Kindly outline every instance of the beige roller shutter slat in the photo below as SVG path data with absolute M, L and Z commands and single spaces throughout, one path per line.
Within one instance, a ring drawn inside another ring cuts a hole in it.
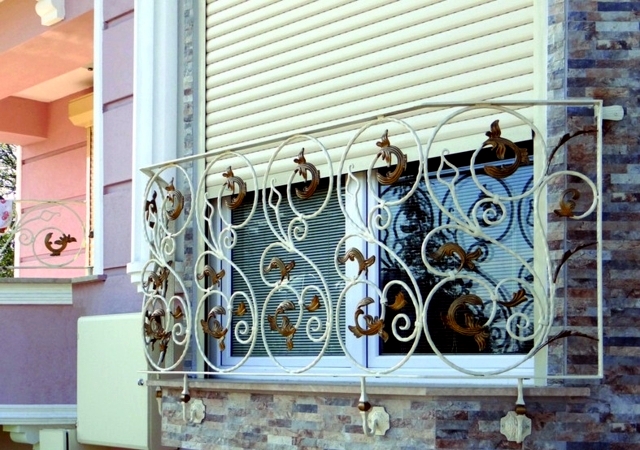
M 501 10 L 497 21 L 493 11 L 481 5 L 457 12 L 454 16 L 438 14 L 427 14 L 427 9 L 409 10 L 404 14 L 393 17 L 386 17 L 386 9 L 378 8 L 355 17 L 335 19 L 333 10 L 325 12 L 329 24 L 318 29 L 318 18 L 307 20 L 309 32 L 294 34 L 286 33 L 287 26 L 283 25 L 272 33 L 275 43 L 264 45 L 268 36 L 259 36 L 242 40 L 239 47 L 230 49 L 218 47 L 217 42 L 222 36 L 212 36 L 207 45 L 207 74 L 209 87 L 219 86 L 235 79 L 236 73 L 232 69 L 243 68 L 244 73 L 252 71 L 263 73 L 321 55 L 324 61 L 337 53 L 338 60 L 346 60 L 431 36 L 436 38 L 444 46 L 466 41 L 504 29 L 508 29 L 530 22 L 530 13 L 523 14 L 522 0 L 514 0 Z M 415 6 L 418 2 L 405 2 Z M 297 29 L 301 24 L 295 23 Z
M 403 1 L 363 1 L 327 0 L 314 2 L 285 0 L 237 2 L 224 0 L 209 2 L 207 9 L 206 151 L 243 147 L 300 132 L 350 120 L 370 118 L 394 108 L 435 101 L 442 102 L 532 98 L 534 94 L 533 0 L 471 0 L 423 2 Z M 448 126 L 440 134 L 439 149 L 466 150 L 479 144 L 490 122 L 486 112 Z M 445 112 L 433 110 L 410 114 L 405 117 L 425 142 Z M 337 161 L 353 130 L 339 130 L 321 133 L 323 142 L 330 150 L 332 160 Z M 371 142 L 378 138 L 379 130 L 369 130 L 353 148 L 353 159 L 369 166 Z M 277 144 L 252 147 L 250 158 L 261 172 Z M 529 139 L 529 131 L 504 114 L 500 116 L 503 130 L 510 127 L 510 139 Z M 412 137 L 404 130 L 394 130 L 393 145 L 406 146 L 410 157 L 414 157 Z M 272 169 L 287 171 L 291 163 L 283 160 Z M 300 150 L 297 144 L 284 151 L 293 156 Z M 210 175 L 210 182 L 219 185 L 219 176 Z
M 490 95 L 490 98 L 499 97 L 502 92 L 509 94 L 519 92 L 520 88 L 514 82 L 529 74 L 528 65 L 532 64 L 531 59 L 524 59 L 436 80 L 424 87 L 419 84 L 403 84 L 406 74 L 397 77 L 369 84 L 366 89 L 361 86 L 352 86 L 321 97 L 283 105 L 266 111 L 259 110 L 253 115 L 248 108 L 247 114 L 232 121 L 215 123 L 207 126 L 206 133 L 207 138 L 215 137 L 219 145 L 232 145 L 233 141 L 258 139 L 266 137 L 274 132 L 292 132 L 314 127 L 326 122 L 339 120 L 358 115 L 363 112 L 367 115 L 380 114 L 392 108 L 408 104 L 420 98 L 430 101 L 469 101 Z M 464 95 L 463 91 L 478 88 L 480 95 Z M 411 80 L 418 79 L 425 73 L 418 70 L 416 74 L 411 74 Z
M 425 79 L 417 79 L 412 83 L 426 83 L 450 76 L 468 72 L 468 67 L 483 68 L 530 57 L 532 53 L 528 42 L 521 42 L 523 36 L 531 36 L 531 25 L 508 30 L 475 40 L 469 43 L 462 43 L 443 48 L 438 48 L 426 55 L 422 54 L 411 55 L 390 63 L 372 67 L 365 67 L 355 73 L 352 69 L 365 61 L 354 60 L 347 61 L 331 66 L 330 71 L 325 67 L 254 88 L 242 90 L 234 94 L 216 98 L 217 88 L 207 90 L 207 98 L 216 101 L 209 104 L 209 112 L 225 111 L 214 118 L 227 121 L 245 115 L 252 102 L 259 101 L 263 110 L 336 92 L 335 86 L 363 86 L 368 83 L 395 78 L 402 79 L 404 84 L 409 76 L 425 76 Z M 389 57 L 389 53 L 401 54 L 405 50 L 410 50 L 420 44 L 409 43 L 395 48 L 393 52 L 380 52 L 372 57 L 381 60 Z M 496 42 L 510 47 L 509 51 L 496 47 Z M 238 87 L 243 84 L 243 79 L 235 83 Z M 372 55 L 368 55 L 360 60 L 369 60 Z M 314 83 L 309 85 L 309 79 L 314 79 Z M 459 64 L 464 59 L 466 64 Z

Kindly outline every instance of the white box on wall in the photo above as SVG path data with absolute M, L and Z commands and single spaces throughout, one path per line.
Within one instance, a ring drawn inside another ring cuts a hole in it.
M 78 416 L 77 435 L 78 443 L 146 450 L 159 449 L 161 430 L 155 391 L 147 386 L 147 375 L 139 372 L 147 368 L 142 340 L 141 321 L 141 313 L 123 314 L 83 317 L 78 320 L 78 349 L 77 412 Z M 141 387 L 139 380 L 144 381 Z

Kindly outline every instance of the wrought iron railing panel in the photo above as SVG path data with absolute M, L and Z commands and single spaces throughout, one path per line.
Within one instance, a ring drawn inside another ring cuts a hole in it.
M 543 370 L 530 371 L 529 378 L 598 377 L 602 375 L 601 259 L 601 102 L 583 101 L 486 104 L 427 104 L 391 113 L 362 124 L 339 124 L 300 134 L 189 157 L 143 169 L 148 178 L 142 211 L 150 256 L 142 275 L 144 298 L 142 312 L 144 345 L 152 371 L 184 371 L 185 361 L 203 360 L 206 373 L 237 374 L 400 376 L 405 372 L 428 379 L 431 367 L 448 366 L 450 376 L 510 377 L 515 369 L 548 351 Z M 487 127 L 467 149 L 439 150 L 458 126 L 482 119 Z M 411 118 L 426 111 L 442 115 L 441 124 L 430 130 L 416 128 Z M 322 143 L 326 137 L 344 133 L 350 127 L 354 130 L 342 146 L 329 148 Z M 508 132 L 526 127 L 532 138 L 515 142 Z M 586 276 L 595 289 L 578 293 L 572 288 Z M 581 321 L 572 304 L 580 301 L 592 320 Z M 486 355 L 491 364 L 481 368 L 469 354 Z M 371 148 L 367 163 L 362 164 L 365 146 Z M 556 128 L 556 114 L 569 118 Z M 403 148 L 394 145 L 394 136 L 402 136 Z M 502 120 L 510 126 L 501 131 Z
M 88 275 L 90 270 L 86 257 L 88 234 L 85 224 L 86 214 L 86 203 L 82 201 L 44 200 L 2 200 L 0 207 L 1 220 L 0 253 L 3 262 L 2 269 L 5 277 L 28 278 L 68 278 Z

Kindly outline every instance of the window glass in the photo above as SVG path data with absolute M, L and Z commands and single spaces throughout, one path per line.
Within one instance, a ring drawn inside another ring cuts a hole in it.
M 318 327 L 317 331 L 311 331 L 310 335 L 319 339 L 326 330 L 327 310 L 322 299 L 323 284 L 319 275 L 323 276 L 329 291 L 329 298 L 335 300 L 341 293 L 343 282 L 336 271 L 333 260 L 335 248 L 345 232 L 345 220 L 334 194 L 323 213 L 308 221 L 308 232 L 305 239 L 294 241 L 295 247 L 315 264 L 315 268 L 298 254 L 289 252 L 279 245 L 267 250 L 264 259 L 266 267 L 275 257 L 287 265 L 293 261 L 295 265 L 288 278 L 274 289 L 263 282 L 260 271 L 266 269 L 260 265 L 260 260 L 268 246 L 277 240 L 265 219 L 262 207 L 262 192 L 260 192 L 258 209 L 247 227 L 238 230 L 237 243 L 232 252 L 232 260 L 243 271 L 253 288 L 260 309 L 269 297 L 265 313 L 265 337 L 274 356 L 313 356 L 319 354 L 324 344 L 320 341 L 315 342 L 307 337 L 306 325 L 311 318 L 311 324 Z M 304 200 L 298 199 L 294 193 L 292 197 L 295 207 L 303 214 L 310 214 L 320 208 L 327 194 L 328 183 L 323 182 L 311 198 Z M 250 213 L 254 194 L 249 194 L 241 206 L 232 212 L 232 222 L 236 224 L 244 221 Z M 285 188 L 278 188 L 283 200 L 279 209 L 281 223 L 286 228 L 296 216 L 286 202 Z M 232 292 L 249 291 L 246 282 L 236 271 L 232 271 Z M 300 325 L 289 339 L 270 325 L 283 329 L 287 323 L 292 326 L 296 323 L 299 311 L 303 313 Z M 343 353 L 333 331 L 325 355 Z M 231 348 L 231 356 L 244 356 L 250 346 L 233 341 Z M 278 282 L 281 277 L 279 270 L 275 267 L 266 274 L 267 281 Z M 266 351 L 260 336 L 252 356 L 266 356 Z M 305 306 L 301 308 L 294 292 L 301 294 L 305 287 L 318 286 L 321 290 L 309 289 L 302 299 Z M 290 300 L 296 309 L 283 311 L 276 316 L 278 306 Z M 268 208 L 271 223 L 276 224 L 276 217 L 272 208 Z M 233 324 L 234 328 L 240 318 L 236 317 Z
M 519 312 L 510 329 L 518 331 L 521 337 L 532 335 L 530 326 L 533 315 L 533 301 L 529 298 L 514 306 L 507 306 L 522 286 L 515 280 L 520 279 L 532 281 L 532 276 L 518 258 L 514 257 L 510 250 L 529 263 L 533 262 L 532 221 L 533 206 L 531 198 L 503 201 L 504 208 L 499 208 L 487 201 L 488 196 L 478 188 L 472 177 L 469 166 L 470 152 L 448 157 L 449 162 L 458 168 L 457 175 L 453 168 L 441 170 L 439 180 L 434 165 L 439 163 L 439 159 L 430 164 L 428 178 L 436 198 L 442 203 L 440 208 L 430 197 L 423 177 L 416 192 L 404 203 L 390 208 L 393 221 L 389 228 L 381 232 L 381 241 L 405 262 L 418 281 L 421 296 L 425 302 L 430 293 L 444 278 L 431 272 L 423 262 L 422 249 L 425 236 L 436 228 L 440 228 L 427 243 L 425 252 L 429 263 L 440 271 L 457 274 L 454 278 L 437 288 L 427 308 L 427 324 L 432 340 L 441 353 L 452 354 L 496 353 L 500 354 L 526 353 L 532 348 L 532 341 L 515 339 L 506 332 L 507 319 Z M 532 188 L 533 165 L 522 165 L 513 175 L 502 179 L 488 176 L 483 170 L 484 163 L 476 161 L 475 172 L 478 182 L 490 192 L 508 198 L 516 197 Z M 396 314 L 407 314 L 413 324 L 416 315 L 408 305 L 396 312 L 386 309 L 391 313 L 384 322 L 389 339 L 380 342 L 381 354 L 403 354 L 411 349 L 414 341 L 401 341 L 395 337 L 391 325 Z M 379 186 L 379 197 L 385 201 L 397 200 L 413 186 L 417 171 L 417 164 L 412 164 L 399 181 L 390 186 Z M 411 284 L 406 272 L 390 253 L 381 252 L 379 270 L 382 287 L 393 280 L 402 280 Z M 473 217 L 475 205 L 481 205 L 474 212 L 486 236 L 477 238 L 459 224 L 467 217 Z M 466 252 L 468 262 L 460 271 L 461 261 L 459 255 L 448 257 L 445 245 L 451 246 L 453 242 Z M 417 348 L 417 353 L 433 353 L 423 334 Z M 494 288 L 500 286 L 496 291 L 495 313 L 491 299 L 481 281 Z M 399 285 L 388 291 L 387 300 L 390 305 L 401 290 Z M 410 336 L 413 326 L 405 330 L 396 327 L 396 333 L 403 337 Z M 495 316 L 483 333 L 473 332 L 481 329 L 494 312 Z M 463 296 L 470 301 L 455 302 Z M 492 224 L 486 223 L 483 214 Z M 499 165 L 510 163 L 502 160 Z M 499 284 L 504 279 L 513 279 Z

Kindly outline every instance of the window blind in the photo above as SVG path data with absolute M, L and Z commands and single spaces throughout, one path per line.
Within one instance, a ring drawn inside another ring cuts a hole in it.
M 345 221 L 334 193 L 331 200 L 322 214 L 310 221 L 307 239 L 294 242 L 296 247 L 317 265 L 319 273 L 296 253 L 290 253 L 280 247 L 268 251 L 265 260 L 268 265 L 274 256 L 280 258 L 285 264 L 294 261 L 295 265 L 287 282 L 296 291 L 300 293 L 305 287 L 313 285 L 323 289 L 320 274 L 325 278 L 329 291 L 329 301 L 335 301 L 339 296 L 343 287 L 343 281 L 336 272 L 334 261 L 334 251 L 345 232 Z M 232 252 L 232 258 L 235 264 L 242 269 L 254 290 L 260 314 L 264 303 L 272 289 L 262 281 L 260 259 L 267 246 L 278 240 L 265 221 L 261 203 L 249 227 L 238 230 L 237 243 Z M 315 356 L 320 352 L 324 344 L 309 340 L 304 327 L 310 318 L 314 317 L 322 323 L 322 330 L 313 334 L 314 338 L 319 338 L 326 328 L 327 310 L 325 303 L 321 303 L 319 309 L 313 312 L 303 311 L 303 324 L 296 332 L 293 339 L 293 349 L 289 350 L 285 338 L 275 331 L 271 330 L 267 322 L 262 323 L 269 347 L 274 355 L 287 356 Z M 292 301 L 296 306 L 296 310 L 285 313 L 294 324 L 301 309 L 294 294 L 284 288 L 278 290 L 270 299 L 266 309 L 266 315 L 275 316 L 275 310 L 282 301 Z M 327 194 L 326 182 L 312 197 L 303 201 L 294 199 L 297 208 L 304 214 L 313 212 L 320 208 Z M 248 216 L 251 210 L 252 198 L 249 198 L 237 209 L 232 212 L 232 223 L 242 223 Z M 232 270 L 232 292 L 249 291 L 242 277 Z M 342 352 L 334 329 L 331 336 L 329 346 L 325 354 L 330 355 Z M 231 356 L 243 356 L 249 347 L 234 341 L 231 348 Z M 281 220 L 285 229 L 295 216 L 289 208 L 281 208 Z M 266 351 L 260 337 L 252 356 L 266 356 Z M 279 282 L 280 274 L 275 270 L 266 275 L 270 282 Z M 321 297 L 316 290 L 312 290 L 304 299 L 305 306 L 309 305 L 314 295 Z M 269 219 L 275 224 L 275 214 L 270 210 Z M 281 316 L 276 320 L 281 323 Z

